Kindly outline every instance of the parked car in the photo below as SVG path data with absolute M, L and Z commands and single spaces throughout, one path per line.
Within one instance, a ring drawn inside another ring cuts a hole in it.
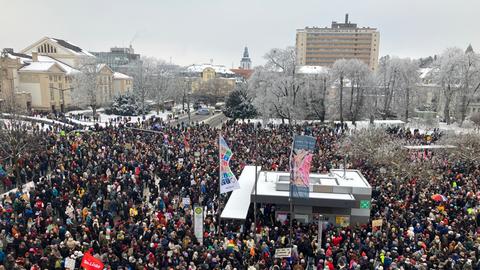
M 207 108 L 199 108 L 196 112 L 197 115 L 210 115 L 210 110 Z

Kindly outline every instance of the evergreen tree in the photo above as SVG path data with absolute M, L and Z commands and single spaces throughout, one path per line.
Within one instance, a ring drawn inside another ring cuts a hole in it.
M 242 119 L 242 120 L 255 117 L 257 114 L 256 110 L 252 103 L 252 98 L 248 96 L 247 92 L 237 89 L 230 93 L 226 101 L 224 114 L 228 117 L 232 118 L 234 120 L 238 119 Z
M 105 110 L 106 114 L 112 114 L 124 116 L 138 116 L 148 112 L 148 108 L 145 108 L 145 111 L 142 110 L 143 106 L 141 104 L 135 96 L 128 94 L 124 94 L 126 95 L 121 95 L 115 98 L 110 107 Z

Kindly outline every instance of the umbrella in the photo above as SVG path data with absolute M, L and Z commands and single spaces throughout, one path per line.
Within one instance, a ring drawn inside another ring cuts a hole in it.
M 435 194 L 431 196 L 432 200 L 433 200 L 437 202 L 444 202 L 448 201 L 447 197 L 443 195 L 439 194 Z

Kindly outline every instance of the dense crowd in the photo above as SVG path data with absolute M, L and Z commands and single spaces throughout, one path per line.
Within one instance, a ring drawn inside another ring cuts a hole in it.
M 227 198 L 218 194 L 218 137 L 221 132 L 234 154 L 230 167 L 238 176 L 245 165 L 256 163 L 268 170 L 288 171 L 288 162 L 293 133 L 316 136 L 317 148 L 312 164 L 312 172 L 326 172 L 343 164 L 343 157 L 337 153 L 339 137 L 345 136 L 345 126 L 301 125 L 291 127 L 284 125 L 264 127 L 249 123 L 227 123 L 219 130 L 200 123 L 191 127 L 167 125 L 160 120 L 148 120 L 141 123 L 125 125 L 120 122 L 114 126 L 96 127 L 89 132 L 48 130 L 41 133 L 47 143 L 43 152 L 27 154 L 17 163 L 24 182 L 33 181 L 36 186 L 25 193 L 15 192 L 1 197 L 0 222 L 0 269 L 64 269 L 64 260 L 68 257 L 75 259 L 78 267 L 84 253 L 88 252 L 100 259 L 108 269 L 293 269 L 457 269 L 480 269 L 480 221 L 478 184 L 480 177 L 479 165 L 447 160 L 437 168 L 442 178 L 422 179 L 409 179 L 400 175 L 393 177 L 385 177 L 367 160 L 351 160 L 349 165 L 360 169 L 373 187 L 371 219 L 383 218 L 385 224 L 380 228 L 372 228 L 370 224 L 341 227 L 325 226 L 321 246 L 317 246 L 317 224 L 301 224 L 294 221 L 294 241 L 289 243 L 289 224 L 275 219 L 275 205 L 264 205 L 255 226 L 252 210 L 243 224 L 217 219 Z M 198 242 L 193 232 L 192 203 L 205 206 L 204 235 L 202 244 Z M 422 134 L 403 129 L 389 130 L 391 135 L 416 144 L 435 142 L 440 134 L 427 138 Z M 294 245 L 291 258 L 278 259 L 274 257 L 275 249 Z M 434 194 L 443 194 L 449 201 L 437 202 L 429 197 Z M 15 181 L 12 173 L 1 180 L 11 183 Z M 143 127 L 151 130 L 132 129 L 132 127 Z M 189 204 L 184 203 L 185 196 L 191 200 Z M 15 171 L 3 164 L 7 171 Z

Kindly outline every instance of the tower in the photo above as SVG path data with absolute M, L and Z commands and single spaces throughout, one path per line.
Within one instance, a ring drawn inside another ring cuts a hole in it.
M 245 47 L 242 59 L 241 58 L 240 67 L 242 69 L 251 69 L 251 60 L 249 56 L 248 47 Z

